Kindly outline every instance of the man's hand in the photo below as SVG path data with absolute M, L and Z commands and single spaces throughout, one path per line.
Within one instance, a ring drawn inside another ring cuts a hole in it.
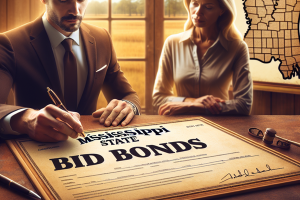
M 69 136 L 73 138 L 77 138 L 79 133 L 83 132 L 83 128 L 79 120 L 81 116 L 75 112 L 68 112 L 64 111 L 57 107 L 53 105 L 49 105 L 40 110 L 28 109 L 15 115 L 11 119 L 11 126 L 13 130 L 23 134 L 27 134 L 33 139 L 42 142 L 55 142 L 60 141 L 67 140 Z
M 107 106 L 106 108 L 102 108 L 94 112 L 92 115 L 96 118 L 100 117 L 99 120 L 100 124 L 104 124 L 106 126 L 111 126 L 109 125 L 117 126 L 124 118 L 124 120 L 121 124 L 121 126 L 126 126 L 131 121 L 135 114 L 134 114 L 132 106 L 124 101 L 113 99 Z

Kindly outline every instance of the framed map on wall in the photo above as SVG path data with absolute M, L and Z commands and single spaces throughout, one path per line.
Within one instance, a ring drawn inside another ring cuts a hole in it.
M 300 85 L 300 54 L 299 31 L 299 24 L 300 0 L 235 0 L 237 11 L 236 25 L 238 29 L 242 34 L 249 48 L 250 60 L 250 68 L 252 77 L 254 82 L 263 82 L 279 84 L 288 84 L 287 87 Z

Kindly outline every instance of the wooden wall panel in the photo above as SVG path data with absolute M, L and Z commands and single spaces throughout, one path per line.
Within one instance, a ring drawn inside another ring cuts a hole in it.
M 29 22 L 30 20 L 30 0 L 8 0 L 7 3 L 7 30 L 9 30 L 17 27 Z
M 294 114 L 296 115 L 300 115 L 300 95 L 295 95 L 294 98 L 295 112 Z
M 258 91 L 253 91 L 253 103 L 252 108 L 251 115 L 270 115 L 271 113 L 271 94 L 270 92 Z
M 157 72 L 158 66 L 160 57 L 164 42 L 164 1 L 160 0 L 155 0 L 155 63 L 155 75 Z
M 272 93 L 272 115 L 294 115 L 295 112 L 294 95 L 292 94 L 276 93 Z
M 154 7 L 155 11 L 154 16 L 154 42 L 155 40 L 154 47 L 154 71 L 153 84 L 152 88 L 153 88 L 156 75 L 158 68 L 159 61 L 161 52 L 164 42 L 164 1 L 162 0 L 154 0 Z M 152 113 L 151 112 L 147 112 L 147 114 L 153 114 L 157 114 L 157 110 L 151 107 L 152 109 Z M 152 100 L 152 94 L 151 96 L 151 102 Z M 153 0 L 149 0 L 151 1 Z
M 154 51 L 154 36 L 155 32 L 154 25 L 154 14 L 155 16 L 154 10 L 155 12 L 154 5 L 152 1 L 153 0 L 146 0 L 146 5 L 145 9 L 146 13 L 146 61 L 146 72 L 145 76 L 146 88 L 146 113 L 149 114 L 153 114 L 152 98 L 152 94 L 155 78 Z
M 30 21 L 32 21 L 41 16 L 45 11 L 45 5 L 39 0 L 30 0 Z
M 7 18 L 6 7 L 7 3 L 6 5 L 6 0 L 0 0 L 0 33 L 5 32 L 7 29 L 7 24 L 6 22 Z
M 6 30 L 10 30 L 17 27 L 29 22 L 30 20 L 30 0 L 21 0 L 23 1 L 17 0 L 6 0 L 6 4 L 5 8 L 6 14 Z M 7 99 L 6 103 L 9 104 L 13 105 L 14 103 L 14 95 L 12 91 L 13 90 L 11 90 Z M 1 5 L 5 3 L 3 3 L 4 0 L 1 0 Z

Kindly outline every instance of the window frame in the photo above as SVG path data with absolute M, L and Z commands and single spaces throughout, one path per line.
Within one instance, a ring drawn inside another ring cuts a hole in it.
M 102 20 L 108 22 L 108 31 L 112 36 L 112 21 L 134 21 L 136 20 L 141 21 L 145 20 L 145 58 L 129 58 L 119 57 L 117 54 L 118 61 L 145 62 L 145 107 L 142 107 L 142 113 L 151 114 L 153 113 L 152 102 L 152 94 L 153 86 L 155 78 L 154 61 L 154 11 L 155 13 L 154 4 L 154 0 L 145 0 L 145 17 L 123 17 L 121 18 L 117 17 L 113 17 L 112 12 L 112 0 L 108 0 L 108 17 L 85 17 L 84 20 Z

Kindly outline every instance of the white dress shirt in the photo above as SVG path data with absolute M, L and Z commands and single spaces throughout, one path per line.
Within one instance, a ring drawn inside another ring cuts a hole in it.
M 207 95 L 211 95 L 226 100 L 226 104 L 222 104 L 222 114 L 249 114 L 251 109 L 253 89 L 251 75 L 249 69 L 249 57 L 248 48 L 245 42 L 237 40 L 229 41 L 224 38 L 221 33 L 218 38 L 210 48 L 206 52 L 202 58 L 198 58 L 197 50 L 197 46 L 194 42 L 193 35 L 193 27 L 185 32 L 168 37 L 165 42 L 160 59 L 158 71 L 154 87 L 153 96 L 153 103 L 156 108 L 167 102 L 182 102 L 186 97 L 198 98 Z M 228 92 L 231 82 L 233 85 L 233 93 L 234 99 L 230 100 Z M 174 95 L 173 88 L 174 83 L 176 87 L 177 96 Z
M 61 88 L 64 95 L 64 68 L 63 59 L 65 51 L 64 46 L 60 43 L 66 38 L 70 38 L 73 40 L 72 49 L 77 61 L 77 105 L 78 105 L 85 87 L 86 82 L 87 78 L 88 72 L 87 62 L 85 53 L 84 46 L 79 44 L 83 44 L 79 29 L 74 32 L 68 37 L 65 36 L 53 27 L 48 21 L 46 17 L 46 12 L 42 18 L 43 24 L 49 38 L 53 52 L 56 64 L 60 82 Z M 0 124 L 1 128 L 5 134 L 21 135 L 17 132 L 12 130 L 10 123 L 11 117 L 27 108 L 23 108 L 25 109 L 20 109 L 13 112 L 4 117 Z
M 64 39 L 69 38 L 73 39 L 72 49 L 77 61 L 77 86 L 78 90 L 77 95 L 77 106 L 79 102 L 85 87 L 88 71 L 87 64 L 84 47 L 79 44 L 83 44 L 79 29 L 74 32 L 68 37 L 65 36 L 57 30 L 47 21 L 46 16 L 45 14 L 42 19 L 43 21 L 44 26 L 49 38 L 52 48 L 54 55 L 58 73 L 61 87 L 63 93 L 64 95 L 64 69 L 63 58 L 65 53 L 65 49 L 61 43 Z

